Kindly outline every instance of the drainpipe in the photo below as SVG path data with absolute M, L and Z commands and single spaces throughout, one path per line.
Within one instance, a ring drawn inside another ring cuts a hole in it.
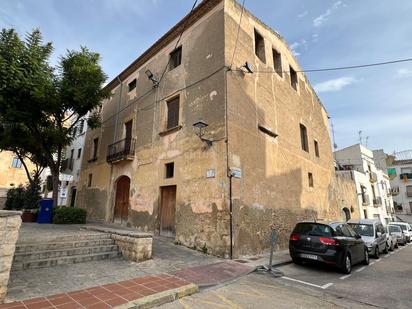
M 116 113 L 115 128 L 113 142 L 114 144 L 116 141 L 117 137 L 118 121 L 120 109 L 122 97 L 123 88 L 123 84 L 118 75 L 117 78 L 117 79 L 120 85 L 120 94 L 118 102 L 118 107 Z
M 229 150 L 228 127 L 228 110 L 227 79 L 227 73 L 231 68 L 226 66 L 224 71 L 225 87 L 225 133 L 226 153 L 227 175 L 229 179 L 229 225 L 230 247 L 230 259 L 233 259 L 233 211 L 232 190 L 232 173 L 230 169 L 229 158 Z

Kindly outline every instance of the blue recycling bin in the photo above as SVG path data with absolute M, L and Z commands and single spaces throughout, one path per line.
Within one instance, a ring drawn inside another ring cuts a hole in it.
M 48 224 L 52 223 L 53 205 L 53 199 L 41 199 L 40 202 L 40 206 L 37 219 L 37 223 L 42 224 Z

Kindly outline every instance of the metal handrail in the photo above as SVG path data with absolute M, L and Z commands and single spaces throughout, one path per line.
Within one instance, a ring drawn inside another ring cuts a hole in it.
M 135 150 L 136 139 L 131 138 L 133 139 L 123 139 L 116 142 L 108 146 L 107 157 L 107 162 L 110 162 L 122 160 L 126 159 L 131 156 L 134 156 Z

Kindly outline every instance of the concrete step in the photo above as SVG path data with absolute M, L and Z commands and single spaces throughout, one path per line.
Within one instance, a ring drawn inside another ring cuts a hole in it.
M 24 253 L 39 252 L 53 250 L 58 250 L 78 248 L 91 247 L 106 246 L 115 244 L 114 240 L 110 238 L 101 238 L 89 240 L 73 240 L 73 236 L 70 241 L 46 242 L 36 242 L 29 244 L 17 244 L 15 252 L 17 254 Z
M 85 232 L 85 233 L 68 234 L 62 235 L 53 235 L 43 236 L 39 238 L 24 237 L 24 240 L 20 241 L 17 242 L 17 245 L 23 245 L 39 243 L 63 242 L 76 240 L 77 241 L 91 240 L 110 239 L 110 234 L 106 233 L 90 233 Z
M 85 247 L 69 248 L 53 250 L 41 251 L 36 251 L 20 253 L 15 254 L 14 258 L 13 263 L 23 263 L 32 261 L 64 257 L 71 256 L 82 255 L 86 255 L 98 253 L 110 252 L 117 251 L 118 249 L 117 245 L 104 245 L 93 247 Z
M 12 270 L 22 270 L 38 268 L 50 267 L 60 265 L 80 263 L 85 262 L 97 260 L 108 259 L 119 257 L 121 253 L 117 251 L 112 251 L 108 252 L 104 252 L 91 254 L 69 256 L 56 258 L 35 260 L 23 262 L 13 263 Z

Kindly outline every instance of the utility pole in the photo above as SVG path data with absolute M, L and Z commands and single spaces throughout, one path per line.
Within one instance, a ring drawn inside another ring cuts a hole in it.
M 359 136 L 359 142 L 362 146 L 363 143 L 361 142 L 363 141 L 362 136 L 362 130 L 361 130 L 358 132 Z

